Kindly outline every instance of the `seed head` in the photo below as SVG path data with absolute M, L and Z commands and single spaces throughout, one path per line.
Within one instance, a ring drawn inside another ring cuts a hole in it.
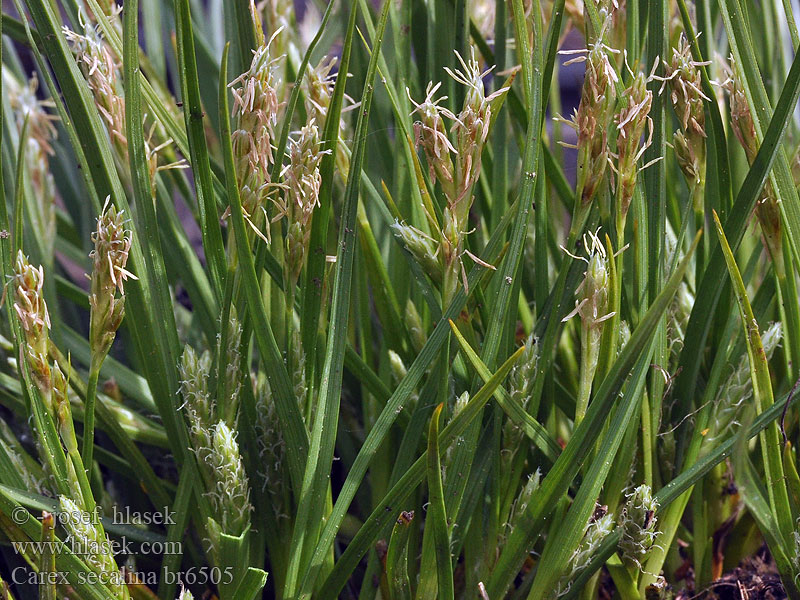
M 629 495 L 621 514 L 620 521 L 622 528 L 622 536 L 619 546 L 624 559 L 633 564 L 640 567 L 649 551 L 653 546 L 659 533 L 656 528 L 657 522 L 655 513 L 658 509 L 658 502 L 653 498 L 651 488 L 647 485 L 643 484 L 633 490 Z
M 7 67 L 3 66 L 2 71 L 4 88 L 8 96 L 10 107 L 14 114 L 17 130 L 21 131 L 27 117 L 29 140 L 34 140 L 40 149 L 48 155 L 53 155 L 54 151 L 51 145 L 56 136 L 56 131 L 54 123 L 59 118 L 46 111 L 54 106 L 53 100 L 40 100 L 37 95 L 39 85 L 37 73 L 32 73 L 26 85 L 22 85 Z
M 589 232 L 588 237 L 584 236 L 584 246 L 587 250 L 588 258 L 572 256 L 587 263 L 583 281 L 576 290 L 578 297 L 574 310 L 562 320 L 566 321 L 576 315 L 580 316 L 583 328 L 587 330 L 598 329 L 603 322 L 614 316 L 614 313 L 608 313 L 609 273 L 608 257 L 605 248 L 599 238 L 597 232 Z
M 44 271 L 42 266 L 34 268 L 20 249 L 17 255 L 12 280 L 15 298 L 14 309 L 21 323 L 26 345 L 24 352 L 36 384 L 45 398 L 49 397 L 49 392 L 51 388 L 50 369 L 48 358 L 50 319 L 43 293 Z
M 425 99 L 420 103 L 414 102 L 407 87 L 408 98 L 415 107 L 411 115 L 418 114 L 420 119 L 414 123 L 415 138 L 417 146 L 422 146 L 428 163 L 431 177 L 434 181 L 439 180 L 447 198 L 454 197 L 454 170 L 450 152 L 456 153 L 456 149 L 450 141 L 447 133 L 444 119 L 455 120 L 455 114 L 439 104 L 448 98 L 444 96 L 434 99 L 435 94 L 441 86 L 441 82 L 434 85 L 431 81 L 427 86 Z
M 241 535 L 249 523 L 249 517 L 252 507 L 249 501 L 250 493 L 248 480 L 234 433 L 224 421 L 220 421 L 213 430 L 212 450 L 207 459 L 214 473 L 216 484 L 209 494 L 223 532 L 233 536 Z
M 648 122 L 652 136 L 652 121 L 649 116 L 653 94 L 647 88 L 647 79 L 642 73 L 638 73 L 623 95 L 624 104 L 616 116 L 617 138 L 617 169 L 619 191 L 617 208 L 623 219 L 628 210 L 635 186 L 638 172 L 637 164 L 649 144 L 649 140 L 642 145 L 641 141 Z
M 523 354 L 513 368 L 509 378 L 510 382 L 509 391 L 513 400 L 527 410 L 530 400 L 538 362 L 539 350 L 537 339 L 532 332 L 525 341 Z M 523 430 L 511 421 L 507 419 L 503 432 L 503 447 L 506 452 L 502 457 L 511 459 L 522 441 Z
M 582 540 L 570 558 L 568 566 L 558 583 L 554 597 L 560 597 L 569 591 L 574 580 L 589 564 L 604 540 L 614 530 L 614 519 L 612 514 L 601 510 L 600 515 L 592 517 L 586 527 Z
M 414 257 L 429 277 L 437 283 L 441 282 L 442 278 L 442 268 L 438 256 L 438 250 L 435 240 L 420 230 L 415 227 L 396 221 L 391 227 L 393 232 L 403 243 L 405 247 Z
M 180 384 L 180 391 L 183 402 L 182 407 L 187 417 L 193 450 L 197 457 L 202 470 L 209 464 L 206 459 L 211 450 L 212 444 L 212 435 L 211 430 L 216 418 L 216 403 L 208 388 L 208 379 L 210 374 L 212 358 L 210 352 L 206 350 L 199 357 L 192 347 L 187 345 L 181 358 L 179 366 Z
M 110 202 L 109 196 L 97 221 L 97 226 L 92 238 L 94 249 L 90 254 L 93 264 L 91 279 L 91 292 L 89 299 L 91 308 L 90 329 L 90 343 L 94 357 L 105 356 L 113 342 L 117 330 L 124 316 L 124 307 L 125 299 L 124 282 L 128 279 L 139 279 L 125 268 L 131 246 L 131 232 L 125 228 L 124 211 L 118 211 Z
M 608 130 L 613 114 L 614 86 L 619 79 L 609 59 L 609 53 L 613 51 L 598 40 L 587 49 L 565 63 L 586 62 L 586 67 L 580 103 L 571 120 L 555 117 L 577 131 L 578 167 L 578 187 L 581 191 L 581 200 L 584 206 L 589 204 L 597 191 L 604 176 L 609 154 L 608 145 Z
M 755 126 L 744 89 L 741 84 L 740 76 L 737 71 L 737 65 L 731 55 L 728 71 L 728 77 L 723 84 L 729 95 L 732 126 L 734 133 L 745 151 L 749 163 L 753 162 L 757 154 L 759 145 L 756 137 Z
M 533 496 L 539 488 L 541 475 L 540 471 L 537 469 L 533 474 L 529 475 L 528 479 L 520 491 L 512 506 L 507 524 L 506 531 L 511 532 L 518 524 L 521 517 L 525 512 Z
M 694 61 L 685 35 L 681 34 L 678 47 L 674 48 L 671 62 L 665 64 L 666 73 L 665 82 L 669 82 L 671 92 L 670 96 L 673 107 L 681 123 L 681 130 L 675 133 L 673 142 L 678 162 L 688 182 L 694 185 L 702 185 L 705 180 L 706 142 L 704 102 L 711 101 L 702 90 L 702 81 L 699 68 L 711 63 Z
M 285 168 L 283 174 L 285 189 L 275 202 L 278 211 L 275 219 L 286 216 L 288 225 L 286 240 L 286 259 L 290 277 L 289 285 L 295 285 L 303 266 L 307 254 L 310 237 L 312 217 L 315 209 L 319 204 L 319 196 L 321 181 L 320 166 L 323 156 L 330 151 L 322 150 L 322 142 L 316 123 L 312 120 L 300 130 L 296 138 L 289 140 L 289 163 Z
M 233 88 L 234 104 L 233 113 L 238 118 L 236 130 L 232 134 L 233 151 L 236 165 L 236 173 L 242 199 L 242 206 L 247 215 L 253 215 L 256 209 L 262 207 L 271 187 L 270 170 L 274 160 L 272 142 L 279 111 L 283 105 L 280 99 L 279 89 L 281 85 L 277 76 L 277 64 L 281 57 L 274 58 L 269 48 L 274 36 L 268 42 L 259 46 L 253 53 L 253 58 L 248 69 L 228 85 Z
M 710 430 L 705 439 L 710 443 L 719 440 L 731 433 L 737 425 L 744 406 L 748 405 L 753 395 L 752 380 L 750 370 L 749 359 L 745 353 L 741 358 L 736 366 L 719 389 L 715 400 L 716 404 L 712 417 Z M 770 325 L 761 335 L 763 347 L 767 360 L 770 360 L 774 352 L 780 344 L 783 334 L 782 322 L 778 321 Z
M 63 495 L 59 498 L 59 504 L 62 515 L 59 519 L 63 524 L 74 544 L 73 550 L 99 575 L 103 577 L 102 581 L 106 582 L 115 597 L 123 597 L 124 578 L 118 569 L 113 556 L 113 548 L 105 534 L 99 520 L 83 511 L 74 501 Z
M 472 187 L 477 181 L 480 173 L 482 151 L 488 135 L 491 123 L 491 102 L 506 93 L 509 88 L 501 88 L 489 95 L 485 96 L 484 78 L 492 71 L 493 67 L 482 71 L 475 56 L 475 50 L 472 46 L 470 58 L 466 60 L 456 52 L 461 69 L 452 70 L 446 66 L 445 69 L 452 78 L 466 88 L 464 104 L 451 129 L 456 139 L 455 179 L 456 185 L 455 196 L 448 199 L 455 216 L 457 226 L 462 230 L 466 229 L 467 216 L 472 203 L 471 198 Z
M 108 44 L 103 38 L 98 28 L 90 22 L 79 11 L 79 24 L 83 33 L 75 32 L 63 26 L 63 32 L 94 97 L 95 103 L 106 124 L 111 140 L 120 156 L 127 157 L 127 143 L 125 117 L 125 101 L 122 95 L 118 72 L 120 64 L 113 54 Z

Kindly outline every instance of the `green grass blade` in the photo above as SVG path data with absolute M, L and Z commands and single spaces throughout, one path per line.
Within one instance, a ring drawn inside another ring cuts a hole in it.
M 426 451 L 396 482 L 370 515 L 337 562 L 333 571 L 320 588 L 320 599 L 331 600 L 336 598 L 364 554 L 373 547 L 375 540 L 397 515 L 416 487 L 424 481 L 426 473 L 427 453 Z M 524 347 L 512 354 L 491 378 L 470 400 L 466 405 L 441 432 L 438 442 L 441 447 L 446 447 L 454 442 L 482 412 L 485 405 L 508 375 L 516 362 L 524 352 Z
M 718 217 L 714 212 L 714 219 L 720 243 L 726 262 L 739 308 L 744 330 L 753 388 L 754 408 L 759 413 L 774 403 L 771 379 L 758 325 L 753 313 L 742 278 Z M 779 433 L 777 424 L 772 424 L 761 436 L 762 457 L 767 478 L 766 482 L 771 509 L 779 531 L 778 536 L 783 538 L 784 544 L 789 544 L 788 534 L 793 530 L 794 522 L 790 506 L 784 473 Z
M 224 288 L 224 279 L 226 264 L 222 236 L 212 182 L 212 175 L 205 136 L 204 115 L 198 80 L 199 76 L 195 53 L 192 19 L 188 0 L 175 0 L 174 5 L 176 28 L 177 51 L 183 103 L 183 110 L 190 154 L 190 159 L 196 184 L 197 202 L 200 218 L 203 246 L 211 272 L 216 298 L 221 299 Z
M 327 489 L 335 445 L 341 395 L 343 365 L 348 332 L 353 265 L 357 248 L 356 223 L 361 174 L 363 166 L 374 81 L 389 9 L 388 0 L 384 4 L 365 80 L 355 133 L 355 144 L 352 152 L 341 218 L 328 339 L 310 445 L 292 540 L 293 550 L 285 588 L 286 597 L 291 597 L 294 593 L 298 575 L 303 567 L 303 556 L 309 558 L 316 540 L 314 533 L 322 520 L 327 498 Z M 357 11 L 355 3 L 350 10 Z
M 450 550 L 450 542 L 442 482 L 442 468 L 439 451 L 439 420 L 444 405 L 440 404 L 435 410 L 430 422 L 428 439 L 427 462 L 427 475 L 429 495 L 429 508 L 426 521 L 426 528 L 431 525 L 434 540 L 435 552 L 435 564 L 438 586 L 437 597 L 446 600 L 454 599 L 453 578 Z

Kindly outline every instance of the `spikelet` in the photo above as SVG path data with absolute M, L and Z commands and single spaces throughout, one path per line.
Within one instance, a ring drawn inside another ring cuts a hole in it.
M 623 105 L 616 116 L 617 142 L 617 214 L 620 223 L 623 227 L 633 194 L 639 169 L 637 163 L 650 143 L 651 139 L 639 146 L 648 122 L 652 136 L 652 121 L 649 116 L 653 95 L 651 91 L 647 89 L 647 79 L 642 73 L 638 73 L 623 94 Z
M 748 404 L 753 395 L 752 380 L 748 358 L 746 354 L 741 357 L 736 367 L 720 387 L 715 400 L 716 405 L 712 414 L 710 430 L 705 438 L 710 444 L 729 435 L 738 424 L 737 420 L 740 416 L 744 406 Z M 778 321 L 770 325 L 761 335 L 766 359 L 770 360 L 774 352 L 779 345 L 783 335 L 782 323 Z
M 181 358 L 179 366 L 180 386 L 180 392 L 183 402 L 182 406 L 187 418 L 192 449 L 196 456 L 207 485 L 213 479 L 208 470 L 208 462 L 207 458 L 212 449 L 212 427 L 215 421 L 216 403 L 208 388 L 208 383 L 211 367 L 211 354 L 207 350 L 198 356 L 192 347 L 187 345 Z
M 416 260 L 428 276 L 436 283 L 441 283 L 443 275 L 436 241 L 430 236 L 414 226 L 396 221 L 391 226 L 391 230 Z
M 131 232 L 126 229 L 123 211 L 117 211 L 107 198 L 101 214 L 97 220 L 97 227 L 91 237 L 95 247 L 90 256 L 93 262 L 93 268 L 91 278 L 91 292 L 89 298 L 91 308 L 90 329 L 90 345 L 93 361 L 102 360 L 109 351 L 124 316 L 125 295 L 124 282 L 128 279 L 138 279 L 126 267 L 131 244 Z
M 218 354 L 224 357 L 222 364 L 226 367 L 224 373 L 217 373 L 217 385 L 223 385 L 222 399 L 223 397 L 225 404 L 219 408 L 219 418 L 225 421 L 231 426 L 235 424 L 238 410 L 241 385 L 241 356 L 240 349 L 242 334 L 242 327 L 235 314 L 235 309 L 231 306 L 231 313 L 228 320 L 227 329 L 227 336 L 225 340 L 218 336 Z
M 82 32 L 75 32 L 64 26 L 62 31 L 84 76 L 93 95 L 97 107 L 104 121 L 113 145 L 119 156 L 127 159 L 127 134 L 125 116 L 125 102 L 122 92 L 122 85 L 119 75 L 120 64 L 97 27 L 87 20 L 84 14 L 79 11 L 79 24 Z
M 289 509 L 286 502 L 286 487 L 284 483 L 286 450 L 284 438 L 280 428 L 274 400 L 268 380 L 262 374 L 256 386 L 256 411 L 257 417 L 256 428 L 259 453 L 259 469 L 257 476 L 261 483 L 261 490 L 267 492 L 270 507 L 276 519 L 283 518 L 288 518 L 287 513 Z
M 525 341 L 523 354 L 513 368 L 509 378 L 509 392 L 512 399 L 527 411 L 530 400 L 538 362 L 539 352 L 538 341 L 532 332 Z M 503 447 L 504 453 L 503 458 L 506 462 L 511 459 L 521 445 L 523 430 L 510 420 L 506 420 L 503 431 Z
M 749 163 L 752 164 L 756 157 L 760 145 L 756 136 L 755 126 L 745 92 L 735 62 L 731 55 L 728 73 L 728 78 L 723 85 L 729 95 L 732 125 L 735 135 L 744 149 Z M 782 250 L 782 228 L 779 203 L 771 182 L 768 181 L 756 204 L 755 213 L 761 227 L 764 245 L 769 253 L 779 278 L 785 277 L 785 267 Z
M 12 280 L 15 301 L 14 308 L 22 327 L 25 342 L 24 357 L 30 368 L 32 377 L 42 395 L 46 406 L 52 415 L 52 406 L 50 402 L 51 382 L 50 365 L 48 359 L 50 319 L 43 293 L 44 277 L 44 267 L 34 268 L 20 249 L 16 258 Z
M 63 523 L 70 537 L 71 546 L 82 559 L 99 575 L 116 598 L 123 598 L 124 579 L 117 566 L 113 555 L 112 546 L 105 534 L 99 520 L 81 509 L 70 499 L 63 495 L 59 497 L 60 512 L 59 521 Z
M 289 146 L 289 161 L 282 174 L 285 187 L 284 193 L 276 197 L 275 203 L 278 210 L 276 218 L 287 217 L 286 256 L 290 289 L 294 288 L 298 279 L 308 252 L 311 230 L 311 223 L 314 211 L 319 204 L 319 197 L 321 181 L 320 164 L 324 155 L 330 151 L 322 151 L 322 142 L 317 125 L 313 120 L 301 129 L 296 138 L 290 139 Z
M 622 535 L 619 545 L 623 560 L 640 568 L 650 550 L 654 545 L 659 534 L 655 513 L 658 509 L 658 502 L 653 498 L 651 489 L 648 485 L 644 484 L 634 489 L 628 496 L 620 517 L 620 523 L 622 527 Z
M 584 246 L 587 250 L 588 258 L 573 256 L 587 263 L 583 281 L 576 290 L 577 299 L 573 310 L 562 321 L 566 321 L 577 315 L 581 318 L 581 376 L 576 411 L 575 423 L 576 427 L 582 419 L 588 406 L 591 387 L 598 361 L 600 345 L 604 323 L 616 313 L 608 312 L 610 286 L 608 257 L 605 249 L 596 232 L 590 233 L 588 241 L 584 237 Z
M 569 562 L 554 591 L 550 598 L 556 598 L 564 595 L 570 591 L 573 581 L 589 564 L 600 546 L 607 536 L 613 531 L 614 525 L 613 515 L 606 512 L 606 507 L 598 507 L 587 525 L 582 539 L 570 558 Z
M 685 35 L 681 34 L 677 48 L 673 48 L 672 61 L 665 63 L 666 75 L 665 81 L 669 82 L 671 103 L 680 121 L 681 129 L 674 134 L 673 143 L 677 160 L 681 169 L 690 185 L 703 187 L 705 181 L 706 161 L 706 139 L 704 101 L 711 101 L 702 90 L 702 81 L 699 68 L 711 63 L 694 61 L 691 54 L 691 50 Z
M 273 188 L 270 173 L 274 158 L 272 142 L 279 112 L 283 104 L 280 100 L 279 93 L 281 86 L 277 73 L 278 58 L 274 57 L 270 47 L 272 39 L 255 49 L 249 69 L 228 84 L 232 89 L 234 100 L 233 114 L 237 117 L 236 129 L 232 134 L 232 143 L 237 177 L 243 209 L 246 215 L 253 216 L 257 210 L 264 208 L 265 201 Z
M 611 49 L 598 40 L 586 50 L 576 52 L 577 56 L 567 61 L 565 65 L 580 62 L 586 62 L 585 76 L 581 92 L 580 104 L 569 121 L 557 115 L 555 118 L 573 128 L 577 133 L 578 169 L 577 188 L 580 192 L 581 205 L 586 208 L 595 196 L 604 177 L 609 155 L 608 140 L 608 129 L 612 119 L 615 94 L 614 89 L 618 77 L 609 59 Z
M 533 474 L 529 475 L 527 480 L 520 491 L 511 508 L 505 530 L 507 536 L 519 525 L 521 517 L 526 511 L 527 507 L 540 485 L 541 474 L 538 468 Z
M 223 420 L 214 426 L 211 451 L 206 459 L 214 475 L 215 484 L 208 493 L 218 521 L 224 533 L 233 536 L 241 535 L 249 525 L 251 512 L 249 482 L 243 464 L 235 434 Z

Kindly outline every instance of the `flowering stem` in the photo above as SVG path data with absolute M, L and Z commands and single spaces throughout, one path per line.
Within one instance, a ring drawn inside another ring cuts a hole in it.
M 588 407 L 592 385 L 598 361 L 601 330 L 594 327 L 584 331 L 584 336 L 582 336 L 581 349 L 580 377 L 574 425 L 577 427 L 583 419 L 586 413 Z
M 84 433 L 82 451 L 82 460 L 84 465 L 90 469 L 93 462 L 94 438 L 95 410 L 96 398 L 100 367 L 99 363 L 103 361 L 92 358 L 86 394 L 84 422 Z

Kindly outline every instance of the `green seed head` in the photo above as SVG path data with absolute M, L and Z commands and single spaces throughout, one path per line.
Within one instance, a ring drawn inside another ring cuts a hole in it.
M 212 452 L 207 456 L 215 478 L 215 487 L 208 492 L 224 533 L 235 536 L 241 535 L 249 524 L 251 508 L 249 483 L 243 464 L 235 434 L 224 421 L 220 421 L 213 430 Z
M 96 515 L 92 515 L 83 510 L 72 500 L 63 495 L 59 497 L 60 515 L 59 521 L 63 522 L 74 546 L 73 548 L 90 567 L 107 582 L 115 597 L 121 598 L 124 584 L 124 580 L 118 569 L 114 559 L 112 546 L 104 533 Z
M 441 282 L 442 278 L 442 267 L 438 258 L 439 250 L 434 239 L 415 227 L 396 221 L 391 227 L 393 232 L 403 243 L 405 247 L 414 257 L 428 276 L 435 282 Z
M 643 484 L 633 490 L 629 495 L 621 514 L 620 521 L 623 531 L 619 546 L 624 559 L 629 562 L 640 567 L 656 540 L 659 533 L 656 527 L 656 512 L 658 508 L 658 502 L 653 498 L 651 488 Z

